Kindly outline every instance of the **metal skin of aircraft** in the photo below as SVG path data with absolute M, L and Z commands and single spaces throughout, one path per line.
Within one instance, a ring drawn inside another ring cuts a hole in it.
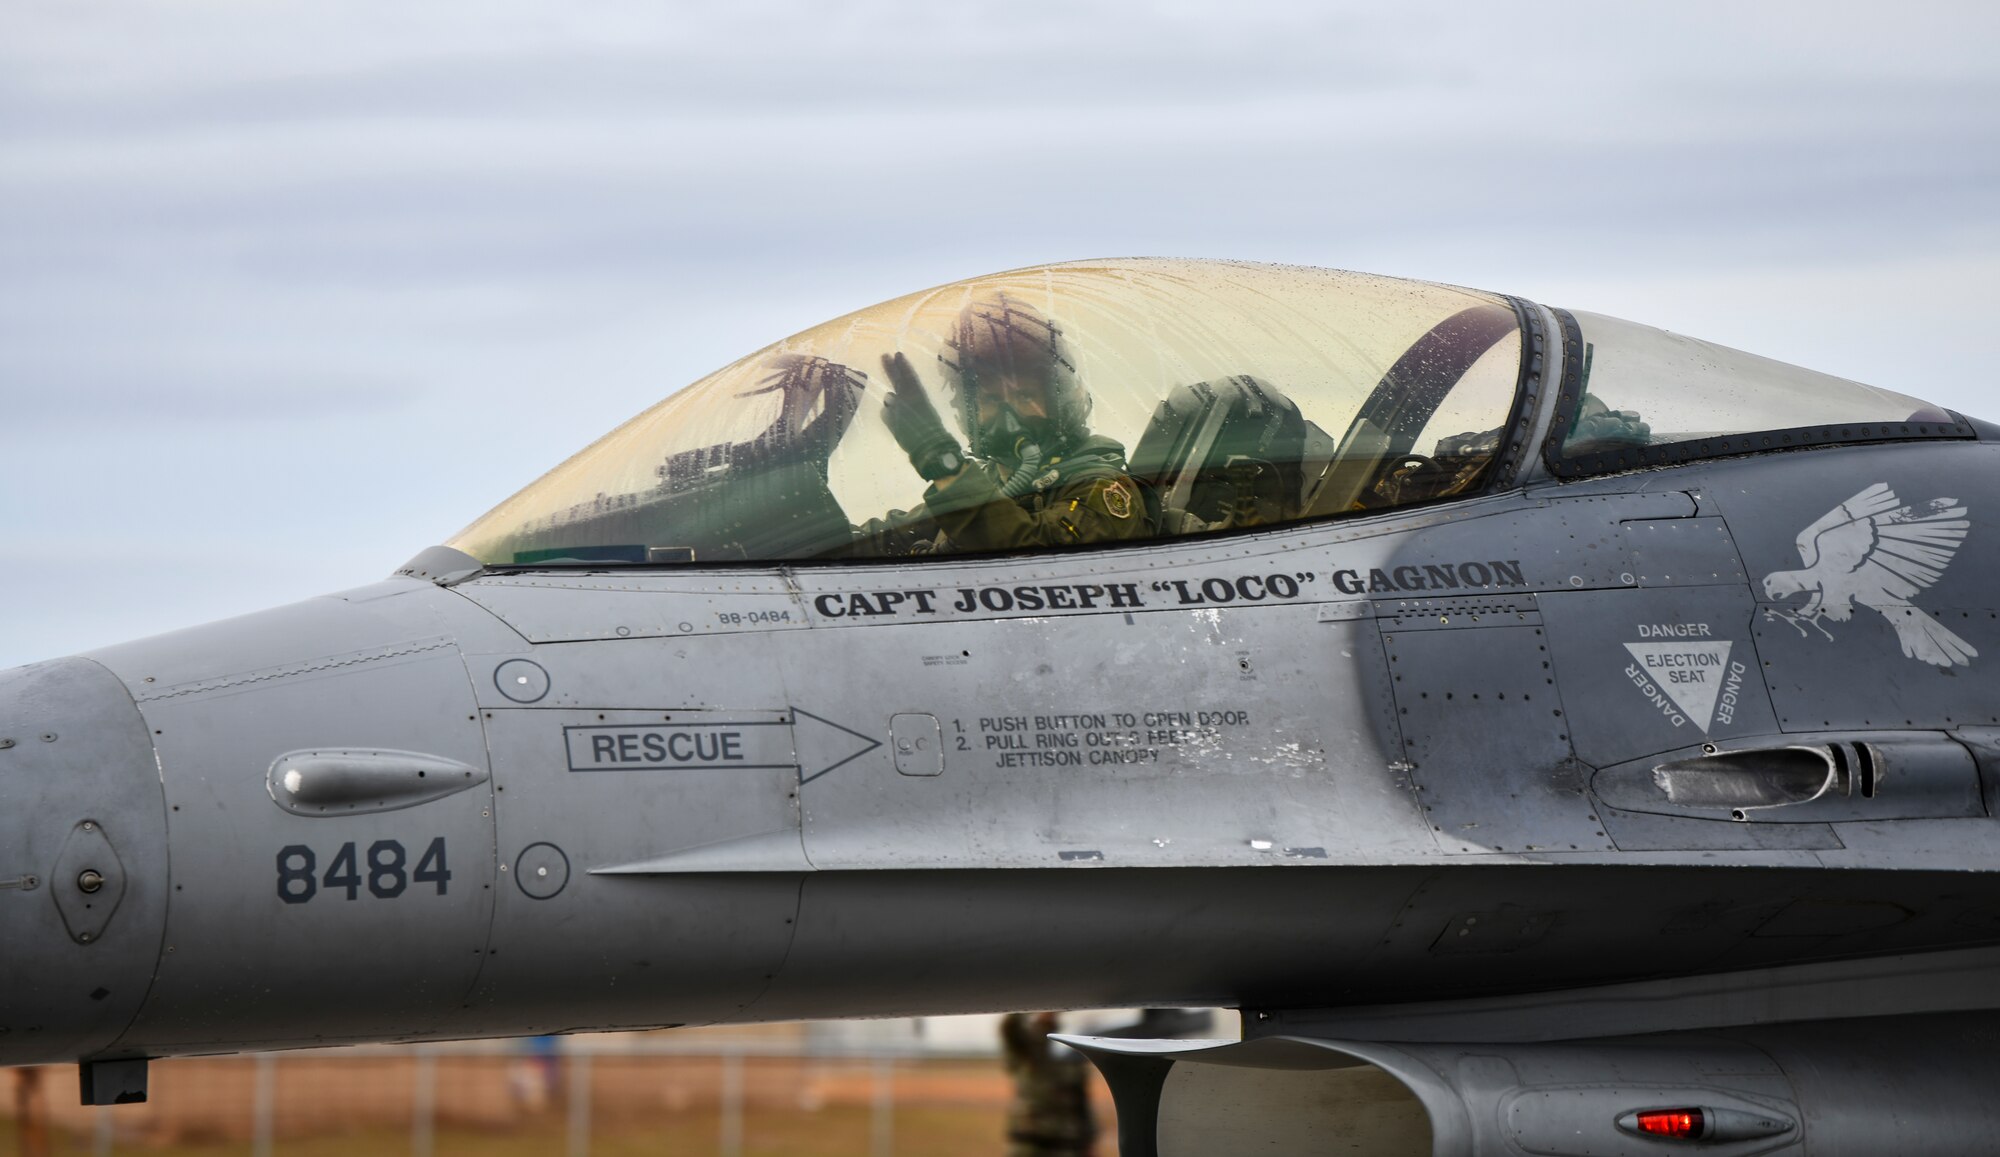
M 1036 267 L 914 294 L 789 338 L 671 397 L 380 584 L 0 674 L 0 1064 L 79 1062 L 86 1103 L 143 1099 L 147 1057 L 780 1019 L 1120 1006 L 1240 1007 L 1243 1041 L 1072 1040 L 1108 1077 L 1126 1156 L 1327 1152 L 1400 1120 L 1410 1152 L 1448 1154 L 1938 1154 L 2000 1151 L 2000 847 L 1989 806 L 2000 786 L 2000 613 L 1989 578 L 2000 562 L 2000 428 L 1909 398 L 1620 321 L 1467 290 L 1325 270 L 1139 259 Z

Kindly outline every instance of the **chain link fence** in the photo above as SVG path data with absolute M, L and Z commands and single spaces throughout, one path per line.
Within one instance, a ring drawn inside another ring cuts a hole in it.
M 991 1048 L 811 1033 L 776 1025 L 768 1035 L 641 1034 L 438 1045 L 318 1050 L 153 1062 L 148 1104 L 89 1109 L 75 1104 L 74 1069 L 2 1070 L 0 1111 L 15 1114 L 0 1142 L 0 1157 L 133 1153 L 245 1157 L 324 1157 L 353 1153 L 448 1157 L 474 1154 L 621 1157 L 629 1153 L 715 1154 L 721 1157 L 899 1157 L 1002 1154 L 1010 1084 Z M 1107 1142 L 1113 1133 L 1108 1095 L 1099 1084 L 1095 1099 Z

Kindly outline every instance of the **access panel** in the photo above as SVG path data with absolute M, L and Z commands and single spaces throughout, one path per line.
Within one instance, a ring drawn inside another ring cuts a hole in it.
M 1101 868 L 1204 865 L 1307 866 L 1406 859 L 1431 853 L 1402 784 L 1379 641 L 1362 605 L 1328 603 L 1177 610 L 816 629 L 787 636 L 786 683 L 815 690 L 815 710 L 891 744 L 804 781 L 801 798 L 807 852 L 817 868 Z M 921 745 L 936 720 L 942 758 L 926 758 Z M 840 669 L 868 671 L 868 679 L 823 677 Z
M 166 801 L 172 877 L 165 941 L 149 1001 L 120 1047 L 161 1054 L 230 1045 L 284 1047 L 435 1034 L 471 987 L 485 950 L 493 903 L 493 824 L 484 746 L 461 661 L 444 640 L 418 640 L 271 670 L 140 691 L 139 704 L 153 730 Z M 315 790 L 319 769 L 374 768 L 388 778 L 450 768 L 458 791 L 405 796 Z M 326 965 L 344 961 L 333 984 Z
M 1428 606 L 1418 603 L 1398 604 L 1398 615 L 1382 622 L 1411 785 L 1440 849 L 1451 854 L 1595 850 L 1611 848 L 1588 797 L 1588 769 L 1573 758 L 1568 721 L 1550 662 L 1548 642 L 1531 596 L 1515 600 L 1465 600 Z
M 781 706 L 722 710 L 513 708 L 480 712 L 493 753 L 499 860 L 492 940 L 477 988 L 462 1018 L 467 1031 L 556 1032 L 579 1029 L 701 1023 L 738 1016 L 759 996 L 782 960 L 796 913 L 798 873 L 807 870 L 799 840 L 797 803 L 799 731 L 810 749 L 820 725 Z M 554 689 L 575 688 L 577 671 L 661 669 L 659 639 L 545 648 L 535 656 Z M 648 681 L 633 672 L 622 702 L 647 696 Z
M 1725 746 L 1738 737 L 1761 735 L 1776 729 L 1770 699 L 1765 690 L 1754 629 L 1756 607 L 1746 587 L 1732 584 L 1629 590 L 1562 592 L 1540 596 L 1555 668 L 1574 716 L 1570 735 L 1578 757 L 1597 768 L 1709 741 Z

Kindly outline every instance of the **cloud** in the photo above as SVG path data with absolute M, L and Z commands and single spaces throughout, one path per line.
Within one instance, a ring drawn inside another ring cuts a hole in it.
M 144 597 L 168 623 L 208 615 L 244 559 L 276 557 L 246 600 L 374 575 L 455 528 L 634 411 L 752 348 L 871 302 L 978 272 L 1075 257 L 1174 254 L 1317 263 L 1455 281 L 1625 315 L 1903 389 L 1979 380 L 1988 324 L 1972 303 L 2000 265 L 2000 7 L 1839 3 L 1514 4 L 1064 3 L 554 3 L 253 5 L 213 0 L 70 0 L 0 6 L 0 380 L 9 453 L 0 457 L 12 541 L 162 542 L 194 535 L 211 546 L 153 570 Z M 10 589 L 55 639 L 86 639 L 115 583 L 87 598 L 50 555 L 17 556 Z
M 0 375 L 11 383 L 8 423 L 13 429 L 88 424 L 101 430 L 113 425 L 137 425 L 149 428 L 186 424 L 212 427 L 219 424 L 303 422 L 335 416 L 386 416 L 413 403 L 415 391 L 408 387 L 275 370 L 265 379 L 228 371 L 190 379 L 179 366 L 163 374 L 135 366 L 99 366 L 94 371 L 60 363 L 37 370 L 0 355 Z

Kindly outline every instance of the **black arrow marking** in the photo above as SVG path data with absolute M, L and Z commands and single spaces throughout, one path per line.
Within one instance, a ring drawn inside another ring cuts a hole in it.
M 791 709 L 794 716 L 795 736 L 794 741 L 796 745 L 796 717 L 802 716 L 847 734 L 866 743 L 864 747 L 833 764 L 810 775 L 804 775 L 802 753 L 800 757 L 801 786 L 823 776 L 882 745 L 882 741 L 801 709 L 795 707 Z

